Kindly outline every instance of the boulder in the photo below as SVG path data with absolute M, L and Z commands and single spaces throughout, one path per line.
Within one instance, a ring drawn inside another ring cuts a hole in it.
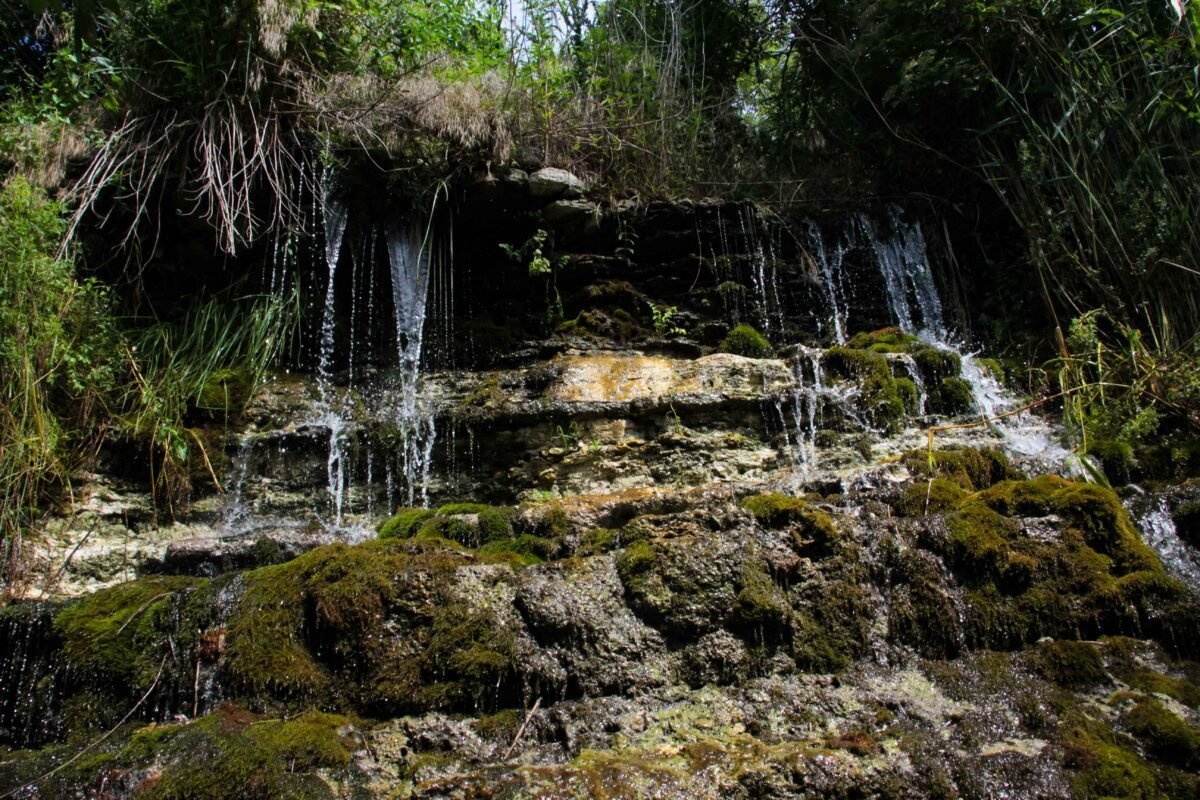
M 587 188 L 585 183 L 579 178 L 566 170 L 550 167 L 546 167 L 533 172 L 529 177 L 529 191 L 532 196 L 539 199 L 552 200 L 560 198 L 573 199 L 581 197 Z

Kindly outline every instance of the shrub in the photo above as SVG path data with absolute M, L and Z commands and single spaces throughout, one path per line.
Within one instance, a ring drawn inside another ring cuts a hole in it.
M 720 345 L 720 349 L 725 352 L 756 358 L 761 358 L 770 354 L 771 350 L 770 344 L 766 338 L 750 325 L 744 323 L 736 326 L 730 331 Z

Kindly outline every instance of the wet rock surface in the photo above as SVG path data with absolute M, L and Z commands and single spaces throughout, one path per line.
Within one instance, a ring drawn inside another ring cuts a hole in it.
M 272 375 L 235 423 L 205 433 L 221 488 L 197 474 L 186 502 L 167 510 L 131 468 L 105 470 L 36 547 L 22 602 L 0 610 L 0 789 L 24 797 L 209 797 L 245 785 L 258 797 L 1060 798 L 1187 797 L 1200 793 L 1200 604 L 1188 566 L 1195 557 L 1195 485 L 1115 492 L 1053 474 L 1064 467 L 1048 421 L 1028 416 L 983 424 L 1003 390 L 965 349 L 891 324 L 936 321 L 930 308 L 890 308 L 887 279 L 912 280 L 918 265 L 885 275 L 861 218 L 852 229 L 816 220 L 806 242 L 777 236 L 748 206 L 710 202 L 601 207 L 581 198 L 587 187 L 568 172 L 507 169 L 478 181 L 479 230 L 469 315 L 439 319 L 416 394 L 401 371 L 370 363 L 320 375 Z M 492 235 L 515 247 L 541 227 L 558 273 L 514 290 Z M 843 249 L 839 273 L 817 259 L 817 240 Z M 414 438 L 413 418 L 437 432 Z

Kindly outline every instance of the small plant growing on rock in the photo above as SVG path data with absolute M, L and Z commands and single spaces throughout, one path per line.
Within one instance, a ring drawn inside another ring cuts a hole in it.
M 656 305 L 652 302 L 646 301 L 652 315 L 655 331 L 661 336 L 681 336 L 686 335 L 687 331 L 671 322 L 678 312 L 677 306 Z

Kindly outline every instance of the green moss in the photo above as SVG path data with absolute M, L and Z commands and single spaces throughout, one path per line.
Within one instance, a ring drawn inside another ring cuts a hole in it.
M 730 614 L 730 624 L 733 629 L 750 635 L 759 640 L 777 639 L 784 633 L 791 610 L 783 593 L 760 566 L 744 568 L 740 583 L 740 588 Z
M 247 403 L 254 388 L 254 377 L 247 368 L 224 368 L 213 371 L 205 382 L 196 400 L 196 407 L 202 410 L 228 413 L 241 408 Z
M 1073 786 L 1076 796 L 1082 800 L 1100 800 L 1104 798 L 1126 798 L 1130 800 L 1161 800 L 1162 795 L 1158 790 L 1154 772 L 1133 750 L 1121 744 L 1108 726 L 1083 717 L 1079 717 L 1068 723 L 1062 739 L 1065 765 L 1074 772 Z
M 963 575 L 965 581 L 977 585 L 997 582 L 1009 561 L 1011 549 L 1009 540 L 1019 533 L 1020 525 L 982 505 L 969 504 L 946 520 L 949 533 L 947 559 L 952 568 Z
M 888 327 L 870 332 L 860 332 L 856 334 L 846 343 L 846 347 L 854 349 L 865 349 L 880 353 L 906 353 L 921 342 L 916 336 L 904 333 L 897 327 Z
M 1120 674 L 1121 679 L 1134 688 L 1147 693 L 1160 694 L 1171 698 L 1196 710 L 1200 710 L 1200 686 L 1185 678 L 1168 675 L 1142 667 L 1136 667 Z
M 1156 700 L 1148 698 L 1138 703 L 1122 717 L 1122 724 L 1145 744 L 1147 751 L 1156 758 L 1185 770 L 1200 769 L 1200 727 L 1190 725 Z
M 1172 513 L 1172 518 L 1175 523 L 1177 534 L 1185 541 L 1189 543 L 1194 547 L 1200 547 L 1200 502 L 1193 502 L 1181 506 Z
M 379 538 L 409 538 L 415 535 L 421 524 L 433 516 L 434 512 L 424 508 L 401 508 L 395 514 L 381 525 L 379 529 Z
M 958 377 L 948 377 L 941 380 L 936 393 L 937 399 L 931 405 L 936 412 L 951 416 L 962 415 L 970 412 L 974 407 L 974 396 L 972 387 L 967 381 Z
M 196 644 L 199 630 L 206 627 L 212 615 L 205 602 L 208 582 L 202 579 L 164 576 L 147 578 L 102 590 L 70 603 L 56 616 L 54 624 L 63 641 L 63 655 L 77 679 L 117 692 L 118 697 L 131 696 L 150 687 L 165 659 L 176 647 L 192 653 Z
M 821 361 L 828 373 L 835 377 L 853 381 L 857 384 L 860 394 L 860 405 L 871 424 L 885 430 L 894 430 L 904 416 L 906 408 L 904 400 L 897 388 L 888 359 L 882 355 L 868 350 L 858 350 L 845 347 L 834 347 L 825 352 Z
M 516 710 L 508 709 L 492 715 L 480 717 L 475 724 L 476 732 L 485 739 L 506 742 L 510 742 L 516 734 L 523 720 L 523 715 Z
M 979 501 L 1006 515 L 1030 516 L 1061 515 L 1081 532 L 1087 546 L 1113 560 L 1116 574 L 1124 574 L 1142 570 L 1161 571 L 1161 565 L 1153 551 L 1143 543 L 1126 510 L 1111 490 L 1100 486 L 1069 481 L 1050 475 L 1044 475 L 1028 481 L 1007 481 L 992 487 L 980 495 Z
M 1006 373 L 1004 368 L 999 359 L 976 357 L 975 362 L 984 372 L 988 373 L 998 382 L 1002 384 L 1006 381 Z
M 1033 651 L 1033 663 L 1038 672 L 1044 677 L 1053 682 L 1070 689 L 1083 691 L 1097 686 L 1109 684 L 1110 680 L 1097 646 L 1091 643 L 1066 640 L 1053 640 L 1039 643 Z
M 514 538 L 512 520 L 515 514 L 515 509 L 472 503 L 454 503 L 439 507 L 432 518 L 427 518 L 422 524 L 417 535 L 427 538 L 435 536 L 453 540 L 469 547 L 477 547 L 489 542 Z M 467 517 L 475 517 L 474 523 L 467 521 Z
M 791 602 L 794 612 L 791 618 L 792 655 L 800 669 L 819 672 L 836 672 L 848 667 L 864 651 L 871 614 L 871 599 L 862 582 L 863 576 L 855 569 L 848 569 L 844 574 L 803 591 Z
M 429 641 L 420 659 L 421 674 L 427 678 L 417 690 L 417 697 L 428 707 L 461 707 L 493 709 L 507 701 L 513 700 L 515 668 L 515 638 L 511 631 L 498 624 L 491 614 L 463 603 L 453 602 L 439 607 L 433 620 Z
M 761 524 L 769 528 L 790 527 L 795 543 L 801 550 L 825 551 L 845 539 L 827 513 L 813 507 L 805 500 L 777 493 L 767 493 L 746 498 L 742 504 Z
M 905 377 L 900 377 L 894 379 L 897 392 L 909 413 L 916 414 L 918 410 L 919 402 L 919 395 L 915 384 L 912 379 Z
M 720 351 L 756 358 L 763 358 L 770 354 L 771 350 L 770 344 L 766 338 L 750 325 L 744 323 L 738 325 L 729 331 L 720 346 Z
M 1111 440 L 1094 440 L 1090 444 L 1086 453 L 1096 458 L 1099 462 L 1106 479 L 1114 486 L 1126 485 L 1132 481 L 1134 469 L 1134 459 L 1132 446 L 1126 442 Z
M 932 451 L 924 450 L 913 450 L 903 455 L 901 461 L 915 476 L 924 479 L 939 477 L 952 481 L 968 491 L 977 491 L 987 488 L 1000 481 L 1022 477 L 1013 466 L 1005 454 L 997 450 L 966 448 L 947 448 Z
M 480 555 L 492 555 L 511 554 L 516 556 L 518 564 L 525 565 L 540 563 L 553 558 L 558 551 L 558 545 L 556 541 L 528 534 L 524 534 L 512 539 L 499 539 L 484 544 L 478 551 Z
M 129 749 L 148 751 L 169 763 L 154 782 L 137 794 L 150 800 L 196 800 L 227 797 L 234 786 L 241 797 L 252 798 L 296 797 L 305 798 L 333 798 L 333 792 L 315 771 L 345 768 L 350 765 L 352 749 L 358 744 L 338 732 L 350 725 L 349 718 L 310 711 L 290 720 L 248 720 L 225 710 L 166 735 L 153 730 L 134 735 Z
M 912 356 L 923 377 L 927 384 L 935 384 L 942 379 L 959 376 L 961 372 L 961 358 L 958 354 L 927 345 L 916 348 L 912 351 Z
M 967 638 L 970 642 L 989 647 L 1016 647 L 1047 635 L 1059 639 L 1083 639 L 1105 634 L 1141 632 L 1154 634 L 1166 647 L 1185 652 L 1194 650 L 1197 627 L 1194 603 L 1179 585 L 1166 576 L 1152 552 L 1140 541 L 1125 511 L 1110 490 L 1046 476 L 1029 481 L 1005 481 L 968 498 L 947 520 L 945 560 L 968 590 Z M 1054 537 L 1024 535 L 1018 517 L 1046 518 L 1057 517 Z
M 52 776 L 36 783 L 37 797 L 109 796 L 113 776 L 125 774 L 146 776 L 138 784 L 128 786 L 137 797 L 155 800 L 206 800 L 235 796 L 252 800 L 271 800 L 275 798 L 331 798 L 335 797 L 323 774 L 346 783 L 356 774 L 350 755 L 360 745 L 348 735 L 354 722 L 348 717 L 309 711 L 287 720 L 264 720 L 226 703 L 215 712 L 185 725 L 126 726 L 101 745 L 77 760 L 66 761 L 66 754 L 51 758 L 60 764 Z M 45 771 L 23 778 L 31 781 Z
M 956 482 L 943 478 L 933 478 L 932 480 L 917 482 L 907 485 L 902 495 L 894 504 L 895 512 L 903 516 L 922 516 L 941 513 L 954 509 L 966 495 L 966 491 Z

